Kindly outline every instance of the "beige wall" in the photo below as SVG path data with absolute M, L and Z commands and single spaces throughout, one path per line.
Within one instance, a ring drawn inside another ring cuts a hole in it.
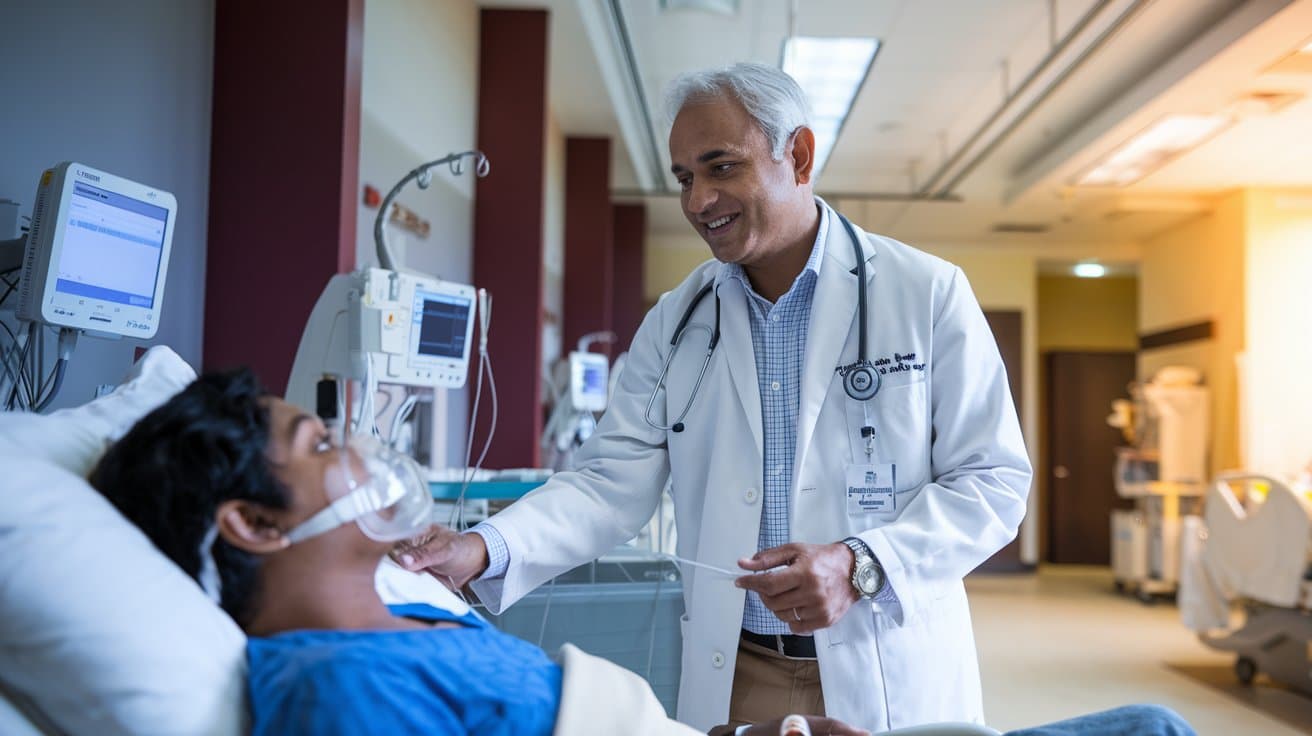
M 1246 192 L 1247 232 L 1244 267 L 1244 316 L 1245 358 L 1239 393 L 1242 408 L 1239 445 L 1245 467 L 1279 477 L 1294 475 L 1312 461 L 1312 295 L 1312 190 L 1290 191 L 1256 190 Z
M 662 294 L 675 288 L 696 267 L 712 257 L 710 249 L 701 238 L 694 234 L 679 236 L 649 232 L 644 250 L 644 298 L 647 303 L 654 303 Z
M 1021 423 L 1032 465 L 1039 468 L 1038 381 L 1038 336 L 1037 257 L 1021 253 L 990 253 L 977 247 L 963 248 L 930 248 L 925 249 L 961 267 L 966 275 L 981 306 L 985 311 L 1020 311 L 1022 321 L 1022 338 Z M 1039 551 L 1039 494 L 1033 491 L 1029 494 L 1027 515 L 1020 532 L 1022 561 L 1037 564 Z
M 1210 390 L 1212 435 L 1210 465 L 1212 472 L 1240 466 L 1238 423 L 1238 387 L 1236 358 L 1244 346 L 1244 253 L 1246 237 L 1246 195 L 1238 191 L 1224 198 L 1212 213 L 1199 217 L 1145 241 L 1140 272 L 1139 331 L 1148 333 L 1210 320 L 1214 323 L 1214 339 L 1141 352 L 1138 365 L 1139 380 L 1147 380 L 1160 368 L 1169 365 L 1188 365 L 1203 372 Z
M 365 4 L 361 97 L 362 112 L 359 169 L 360 186 L 371 185 L 385 194 L 403 175 L 420 163 L 475 147 L 478 49 L 478 8 L 473 0 L 433 3 L 422 0 L 397 0 Z M 473 176 L 453 177 L 444 169 L 435 171 L 431 187 L 423 191 L 411 183 L 397 200 L 434 225 L 426 239 L 389 226 L 388 236 L 397 257 L 409 267 L 467 283 L 472 276 Z M 357 220 L 357 265 L 376 264 L 372 229 L 377 210 L 364 207 L 362 197 Z
M 1089 279 L 1055 276 L 1041 276 L 1038 280 L 1037 294 L 1038 304 L 1038 348 L 1041 353 L 1054 350 L 1093 351 L 1104 350 L 1137 351 L 1138 335 L 1138 278 L 1111 278 Z
M 369 184 L 385 194 L 401 177 L 421 163 L 475 147 L 478 52 L 478 8 L 473 0 L 453 0 L 437 3 L 420 0 L 391 0 L 366 3 L 362 67 L 359 178 L 361 187 Z M 412 183 L 398 196 L 398 201 L 431 223 L 432 229 L 426 239 L 389 225 L 388 236 L 396 260 L 408 267 L 466 284 L 472 280 L 474 178 L 469 173 L 455 178 L 444 168 L 435 170 L 431 186 L 423 191 Z M 435 392 L 432 456 L 436 464 L 462 464 L 468 401 L 468 392 L 439 390 Z M 365 207 L 361 196 L 357 219 L 357 266 L 377 264 L 372 231 L 377 210 Z

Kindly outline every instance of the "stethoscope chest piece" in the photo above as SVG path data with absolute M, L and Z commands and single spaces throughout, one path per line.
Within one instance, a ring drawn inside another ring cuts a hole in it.
M 860 361 L 860 362 L 847 366 L 843 373 L 843 381 L 845 392 L 853 399 L 859 401 L 865 401 L 874 397 L 880 388 L 882 381 L 880 374 L 868 361 Z

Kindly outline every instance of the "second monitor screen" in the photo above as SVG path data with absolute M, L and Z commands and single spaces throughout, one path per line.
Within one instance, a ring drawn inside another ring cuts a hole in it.
M 421 307 L 415 311 L 415 321 L 419 322 L 420 331 L 417 349 L 418 355 L 458 359 L 464 357 L 467 326 L 472 304 L 471 300 L 458 297 L 426 293 L 418 293 L 415 300 Z

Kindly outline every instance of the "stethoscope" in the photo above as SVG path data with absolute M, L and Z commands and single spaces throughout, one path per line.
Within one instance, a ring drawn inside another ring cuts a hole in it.
M 693 314 L 704 298 L 714 290 L 713 282 L 699 290 L 679 321 L 670 342 L 671 347 L 648 402 L 644 416 L 648 425 L 657 430 L 679 432 L 685 429 L 684 420 L 689 412 L 701 386 L 714 351 L 720 339 L 720 302 L 717 290 L 715 294 L 715 320 L 713 328 L 703 324 L 689 324 Z M 673 423 L 667 426 L 657 423 L 651 416 L 660 392 L 665 389 L 666 376 L 684 336 L 694 331 L 706 331 L 709 336 L 708 346 L 692 391 L 687 402 Z M 854 401 L 868 401 L 876 395 L 881 385 L 882 377 L 867 358 L 867 336 L 866 271 L 863 255 L 855 229 L 845 216 L 838 214 L 851 241 L 856 261 L 859 323 L 857 361 L 836 368 L 842 378 L 845 392 Z M 862 436 L 869 441 L 874 433 L 873 427 L 862 427 Z

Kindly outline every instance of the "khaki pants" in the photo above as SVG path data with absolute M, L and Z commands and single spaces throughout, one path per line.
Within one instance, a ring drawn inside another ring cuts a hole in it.
M 729 724 L 734 727 L 777 719 L 793 713 L 808 715 L 824 715 L 825 709 L 817 661 L 790 659 L 773 650 L 748 642 L 740 640 L 730 703 Z

